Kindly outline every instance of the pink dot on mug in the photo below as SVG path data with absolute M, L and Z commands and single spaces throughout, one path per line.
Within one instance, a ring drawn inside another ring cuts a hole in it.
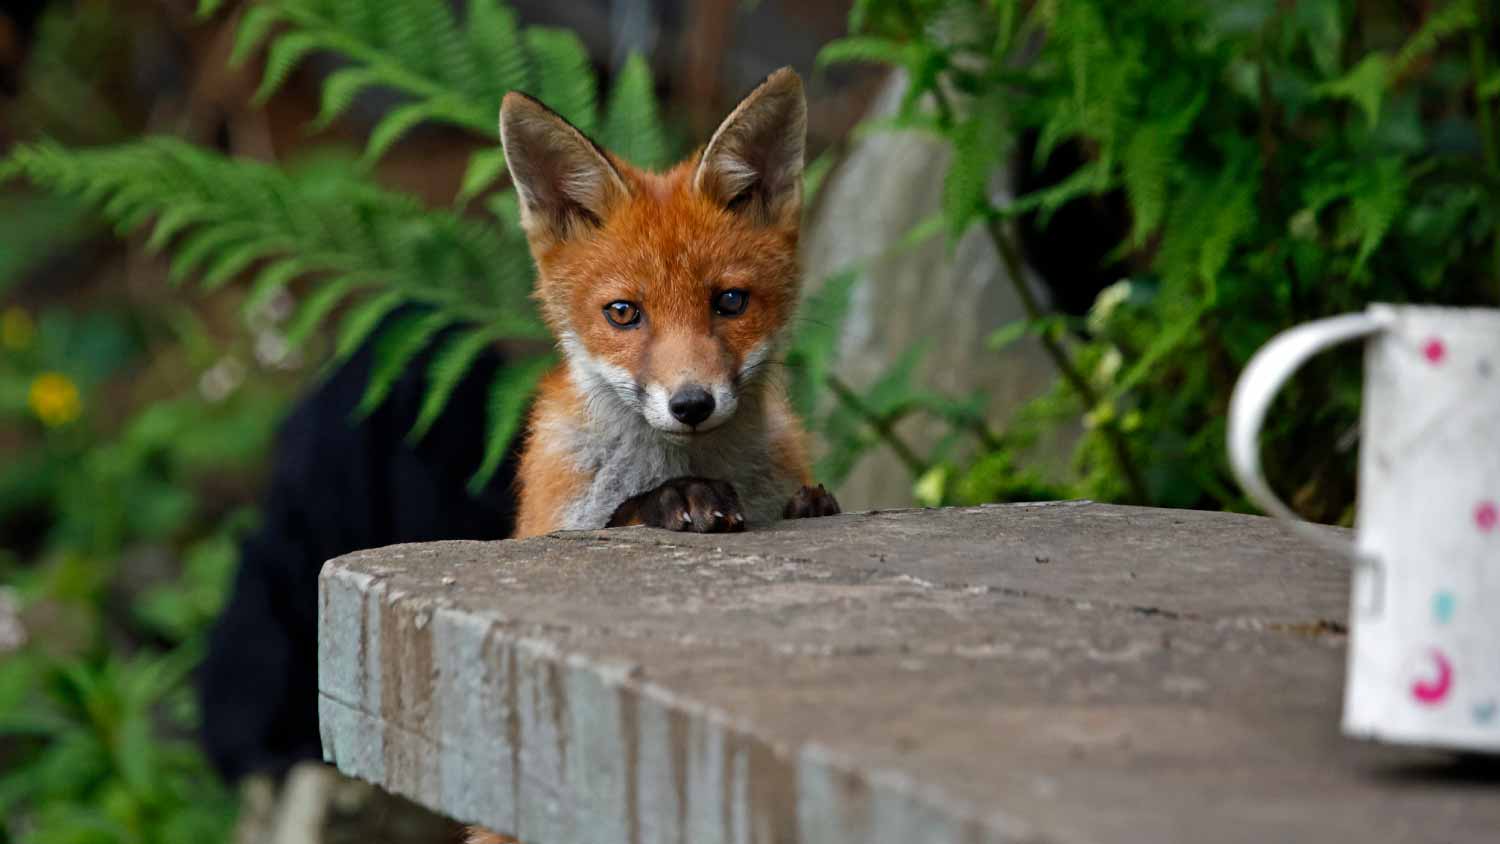
M 1453 685 L 1453 669 L 1451 663 L 1441 651 L 1433 649 L 1427 654 L 1435 671 L 1434 676 L 1418 678 L 1411 684 L 1411 692 L 1416 701 L 1429 706 L 1440 704 L 1448 695 Z
M 1434 338 L 1427 341 L 1423 348 L 1423 354 L 1430 363 L 1437 364 L 1441 362 L 1445 356 L 1446 350 L 1445 344 L 1440 339 Z
M 1474 521 L 1479 530 L 1487 533 L 1493 531 L 1500 522 L 1500 509 L 1495 502 L 1486 500 L 1479 503 L 1476 507 L 1474 513 Z

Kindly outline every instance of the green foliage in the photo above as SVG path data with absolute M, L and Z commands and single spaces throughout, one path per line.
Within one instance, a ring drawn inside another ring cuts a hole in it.
M 0 424 L 11 439 L 0 467 L 0 545 L 0 574 L 0 613 L 7 631 L 0 653 L 0 744 L 6 759 L 0 779 L 0 841 L 176 842 L 226 840 L 235 805 L 192 740 L 197 718 L 187 674 L 201 657 L 209 625 L 226 597 L 240 541 L 254 514 L 224 506 L 203 486 L 252 471 L 263 459 L 285 402 L 280 393 L 255 380 L 212 400 L 195 390 L 121 414 L 121 380 L 155 353 L 176 349 L 206 360 L 226 358 L 188 311 L 160 314 L 145 323 L 110 312 L 27 311 L 13 306 L 0 311 Z M 18 650 L 14 633 L 18 628 L 27 637 Z M 24 525 L 38 525 L 28 541 Z
M 240 16 L 234 62 L 265 55 L 259 99 L 275 96 L 314 52 L 342 62 L 319 83 L 322 106 L 308 128 L 317 130 L 345 117 L 367 91 L 395 92 L 395 103 L 373 124 L 359 156 L 326 150 L 275 165 L 236 158 L 165 136 L 109 143 L 118 136 L 91 87 L 99 72 L 63 66 L 62 59 L 119 40 L 107 14 L 50 15 L 38 50 L 58 66 L 27 77 L 46 84 L 27 96 L 37 141 L 16 145 L 0 165 L 0 178 L 26 181 L 43 195 L 20 194 L 0 207 L 8 225 L 0 287 L 104 220 L 169 258 L 171 279 L 201 291 L 212 305 L 239 300 L 249 335 L 227 350 L 185 306 L 151 307 L 131 316 L 0 309 L 0 545 L 0 620 L 11 625 L 17 604 L 28 642 L 0 655 L 0 841 L 136 844 L 228 840 L 235 804 L 190 740 L 198 721 L 187 680 L 232 579 L 238 544 L 255 519 L 244 501 L 286 402 L 288 386 L 247 365 L 269 340 L 277 358 L 338 362 L 369 341 L 375 362 L 359 412 L 373 411 L 423 347 L 435 346 L 412 441 L 425 436 L 485 347 L 502 340 L 536 341 L 546 336 L 529 299 L 533 269 L 495 133 L 500 98 L 512 88 L 538 95 L 610 146 L 646 166 L 662 166 L 678 151 L 662 125 L 648 67 L 632 57 L 603 97 L 582 45 L 570 32 L 520 27 L 513 12 L 498 0 L 471 0 L 457 14 L 446 0 L 269 0 L 248 5 Z M 445 125 L 476 138 L 453 206 L 437 209 L 376 182 L 373 164 L 422 123 Z M 489 438 L 473 483 L 481 486 L 499 466 L 549 355 L 535 355 L 498 372 L 489 386 Z M 151 376 L 188 388 L 143 402 L 127 399 L 128 387 L 162 367 L 175 374 Z M 221 4 L 205 0 L 199 12 L 212 16 Z
M 1024 408 L 1000 436 L 975 429 L 969 458 L 908 460 L 927 502 L 1008 499 L 1044 492 L 1020 467 L 1028 444 L 1061 426 L 1084 425 L 1071 470 L 1055 494 L 1200 507 L 1244 508 L 1223 459 L 1223 418 L 1235 376 L 1253 351 L 1281 328 L 1376 301 L 1492 304 L 1500 300 L 1500 135 L 1487 37 L 1500 17 L 1492 0 L 1462 0 L 1419 7 L 1335 0 L 1120 3 L 1101 0 L 1024 3 L 1008 0 L 860 0 L 850 13 L 851 36 L 825 47 L 820 62 L 874 62 L 901 67 L 910 83 L 901 112 L 887 127 L 937 132 L 956 152 L 946 175 L 942 223 L 953 238 L 982 225 L 1008 260 L 1020 254 L 1008 221 L 1028 214 L 1044 227 L 1068 203 L 1123 197 L 1128 233 L 1111 255 L 1131 269 L 1082 322 L 1053 322 L 1044 305 L 996 338 L 997 346 L 1035 337 L 1059 366 L 1059 385 Z M 1272 478 L 1297 488 L 1294 501 L 1307 515 L 1332 521 L 1345 517 L 1352 494 L 1352 455 L 1330 448 L 1357 425 L 1358 368 L 1341 359 L 1314 365 L 1291 386 L 1266 440 Z M 1033 166 L 1042 167 L 1066 144 L 1086 152 L 1071 172 L 1031 193 L 1003 202 L 988 189 L 1024 134 L 1035 140 Z M 901 448 L 871 418 L 861 423 L 864 436 Z
M 325 125 L 343 114 L 361 91 L 380 86 L 405 98 L 374 124 L 359 162 L 328 154 L 294 168 L 234 159 L 170 138 L 150 138 L 106 148 L 71 149 L 46 141 L 14 149 L 4 168 L 45 189 L 82 198 L 97 207 L 122 233 L 150 225 L 149 248 L 171 252 L 174 279 L 196 278 L 209 290 L 239 278 L 249 279 L 248 308 L 255 309 L 297 283 L 307 290 L 286 331 L 289 342 L 298 347 L 332 324 L 335 360 L 351 353 L 376 332 L 376 366 L 360 409 L 365 414 L 380 404 L 399 373 L 441 332 L 450 351 L 435 357 L 428 375 L 430 390 L 413 434 L 425 433 L 484 343 L 500 339 L 539 339 L 547 336 L 529 299 L 533 270 L 525 239 L 513 218 L 427 208 L 409 196 L 378 187 L 365 169 L 418 123 L 441 123 L 474 133 L 487 141 L 471 158 L 455 203 L 460 207 L 489 190 L 504 176 L 504 159 L 494 137 L 500 99 L 507 90 L 528 90 L 603 143 L 643 166 L 663 166 L 675 152 L 662 125 L 647 64 L 637 56 L 627 60 L 601 108 L 596 79 L 582 44 L 570 31 L 518 27 L 514 13 L 497 0 L 471 0 L 461 23 L 443 0 L 394 0 L 377 4 L 331 0 L 267 0 L 249 7 L 239 23 L 233 61 L 243 61 L 264 46 L 266 64 L 258 97 L 274 96 L 303 58 L 315 51 L 333 52 L 348 63 L 322 81 L 323 106 L 313 125 Z M 535 380 L 534 365 L 522 361 L 515 372 L 497 372 L 488 448 L 501 455 L 525 405 L 522 394 Z M 508 188 L 489 201 L 497 209 L 513 203 Z M 487 459 L 475 481 L 482 484 L 500 461 Z M 220 4 L 205 1 L 199 14 L 212 15 Z
M 0 700 L 0 734 L 28 749 L 26 762 L 0 777 L 0 816 L 15 820 L 26 805 L 45 807 L 30 819 L 31 829 L 21 840 L 40 842 L 162 842 L 223 839 L 234 804 L 225 789 L 215 786 L 213 775 L 189 738 L 162 739 L 157 719 L 173 711 L 190 712 L 187 675 L 198 658 L 198 648 L 187 645 L 164 655 L 65 663 L 30 653 L 7 665 L 7 687 L 0 692 L 12 700 Z M 191 726 L 178 715 L 177 729 Z

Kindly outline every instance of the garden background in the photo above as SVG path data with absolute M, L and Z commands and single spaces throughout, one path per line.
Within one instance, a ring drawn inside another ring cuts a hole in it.
M 511 87 L 531 91 L 626 158 L 657 166 L 691 150 L 744 91 L 783 63 L 804 73 L 811 102 L 806 304 L 784 359 L 784 376 L 818 440 L 819 474 L 854 508 L 1076 497 L 1173 507 L 1246 509 L 1223 458 L 1224 414 L 1235 376 L 1253 351 L 1279 329 L 1381 300 L 1494 306 L 1500 299 L 1500 73 L 1494 3 L 1349 0 L 855 0 L 596 0 L 555 4 L 491 0 L 37 0 L 0 12 L 0 736 L 0 842 L 189 842 L 229 840 L 239 796 L 214 776 L 197 744 L 191 677 L 257 511 L 276 426 L 300 394 L 365 343 L 375 350 L 362 412 L 372 411 L 425 349 L 425 397 L 410 441 L 419 442 L 484 347 L 501 343 L 513 356 L 487 388 L 486 458 L 472 468 L 479 483 L 498 467 L 550 347 L 526 296 L 532 275 L 494 132 L 499 99 Z M 1301 512 L 1322 522 L 1350 521 L 1360 362 L 1352 352 L 1310 366 L 1275 407 L 1267 434 L 1268 472 Z

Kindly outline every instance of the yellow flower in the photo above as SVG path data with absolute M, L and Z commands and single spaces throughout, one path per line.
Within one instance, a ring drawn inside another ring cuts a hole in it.
M 30 315 L 20 307 L 13 306 L 6 309 L 0 317 L 0 344 L 11 350 L 18 351 L 24 349 L 30 345 L 35 335 L 35 325 Z
M 32 383 L 29 392 L 29 405 L 36 415 L 46 426 L 55 427 L 64 425 L 78 418 L 81 412 L 81 401 L 77 386 L 67 376 L 54 372 L 40 374 Z

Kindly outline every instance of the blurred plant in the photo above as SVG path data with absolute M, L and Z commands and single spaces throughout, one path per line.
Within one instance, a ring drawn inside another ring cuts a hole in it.
M 265 453 L 286 399 L 254 379 L 216 401 L 196 393 L 152 402 L 118 421 L 114 381 L 145 357 L 141 333 L 124 317 L 49 309 L 37 317 L 14 305 L 0 314 L 0 425 L 8 434 L 0 487 L 0 566 L 0 718 L 0 842 L 157 842 L 226 840 L 235 805 L 190 738 L 197 716 L 184 678 L 200 657 L 209 625 L 228 591 L 238 542 L 254 516 L 205 491 L 203 480 L 252 471 Z
M 192 701 L 183 680 L 199 658 L 197 647 L 183 646 L 165 655 L 127 658 L 113 655 L 82 661 L 57 659 L 32 652 L 12 658 L 0 679 L 0 732 L 21 740 L 23 761 L 0 778 L 0 815 L 8 819 L 0 839 L 41 844 L 72 842 L 173 842 L 226 840 L 233 803 L 228 791 L 215 785 L 215 778 L 186 732 L 190 726 Z M 162 738 L 162 720 L 178 729 L 177 738 Z
M 462 209 L 504 176 L 504 158 L 494 136 L 500 98 L 508 90 L 527 90 L 618 153 L 644 166 L 661 166 L 674 152 L 660 121 L 649 69 L 638 55 L 625 63 L 603 108 L 597 102 L 597 82 L 583 46 L 570 31 L 518 26 L 513 12 L 497 0 L 471 0 L 462 26 L 443 0 L 391 0 L 377 4 L 298 0 L 271 0 L 248 7 L 239 23 L 232 62 L 245 61 L 262 43 L 268 44 L 258 100 L 273 96 L 301 60 L 314 50 L 332 52 L 347 63 L 322 81 L 322 109 L 312 125 L 323 127 L 344 113 L 364 88 L 383 87 L 405 98 L 374 125 L 359 163 L 326 155 L 310 165 L 285 168 L 229 158 L 173 139 L 152 138 L 101 149 L 75 150 L 44 142 L 17 148 L 4 167 L 47 189 L 87 198 L 124 233 L 155 220 L 147 247 L 172 251 L 174 279 L 196 273 L 207 290 L 247 274 L 253 275 L 247 307 L 254 309 L 300 278 L 309 289 L 289 323 L 287 339 L 295 349 L 327 323 L 337 322 L 334 360 L 351 354 L 375 332 L 375 365 L 360 412 L 373 411 L 414 356 L 451 325 L 428 373 L 428 394 L 410 436 L 422 437 L 483 348 L 500 339 L 538 339 L 546 336 L 529 299 L 532 270 L 513 191 L 492 193 L 486 218 L 467 217 Z M 422 121 L 471 131 L 489 142 L 472 156 L 452 210 L 430 209 L 410 197 L 376 186 L 368 167 Z M 481 486 L 499 465 L 533 384 L 551 361 L 542 355 L 499 371 L 492 385 L 486 458 L 473 479 Z M 200 12 L 210 16 L 221 3 L 205 0 Z
M 1107 0 L 858 0 L 850 14 L 851 36 L 826 46 L 819 62 L 879 62 L 903 69 L 908 85 L 899 113 L 881 128 L 928 132 L 952 144 L 941 218 L 916 233 L 958 236 L 977 226 L 993 241 L 1029 317 L 991 338 L 997 347 L 1031 336 L 1045 348 L 1061 376 L 1055 389 L 1029 404 L 1000 435 L 972 428 L 979 456 L 963 466 L 943 456 L 910 463 L 926 503 L 1024 498 L 1048 491 L 1014 459 L 1031 439 L 1060 425 L 1084 424 L 1071 475 L 1053 494 L 1193 507 L 1244 507 L 1223 460 L 1224 415 L 1236 374 L 1252 352 L 1280 328 L 1380 300 L 1478 304 L 1500 301 L 1500 127 L 1495 114 L 1500 78 L 1490 51 L 1498 10 L 1487 0 L 1396 6 L 1343 0 L 1118 3 Z M 1271 477 L 1300 486 L 1293 500 L 1309 516 L 1330 521 L 1345 517 L 1353 493 L 1351 456 L 1332 447 L 1357 427 L 1358 371 L 1346 357 L 1311 367 L 1288 391 L 1267 438 Z M 1023 217 L 1043 227 L 1071 203 L 1124 196 L 1129 231 L 1109 259 L 1123 264 L 1125 277 L 1098 297 L 1086 320 L 1051 311 L 1027 286 L 1014 224 Z M 992 191 L 992 178 L 1025 144 L 1034 138 L 1033 167 L 1040 171 L 1065 144 L 1083 150 L 1082 163 L 1056 182 L 1011 200 Z M 878 385 L 864 443 L 896 441 L 867 435 L 912 406 L 947 417 L 954 408 L 899 383 Z

